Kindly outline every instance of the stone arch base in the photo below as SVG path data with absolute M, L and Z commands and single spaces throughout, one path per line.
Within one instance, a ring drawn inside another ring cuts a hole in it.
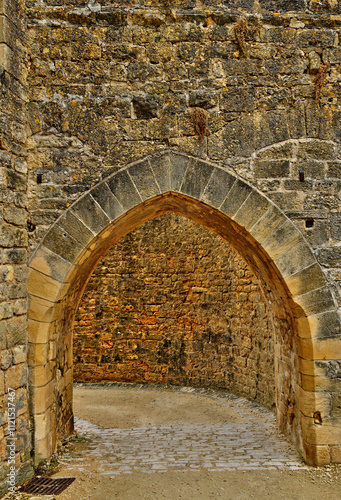
M 340 322 L 333 296 L 323 272 L 302 235 L 287 217 L 269 200 L 250 185 L 231 173 L 206 162 L 184 155 L 167 152 L 128 166 L 96 185 L 67 210 L 49 230 L 31 260 L 29 279 L 30 306 L 29 311 L 29 352 L 31 408 L 35 434 L 35 462 L 48 458 L 72 431 L 72 325 L 75 311 L 89 276 L 99 260 L 121 237 L 148 220 L 170 211 L 184 216 L 206 227 L 231 243 L 251 267 L 269 294 L 275 321 L 275 356 L 277 419 L 280 427 L 303 453 L 308 463 L 321 465 L 333 461 L 341 449 L 341 420 L 333 405 L 333 398 L 340 397 L 331 368 L 337 359 L 341 359 Z

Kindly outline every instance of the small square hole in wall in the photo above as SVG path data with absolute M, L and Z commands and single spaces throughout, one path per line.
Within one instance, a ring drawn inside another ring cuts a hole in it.
M 308 229 L 312 228 L 314 225 L 314 219 L 310 218 L 309 218 L 307 219 L 306 219 L 305 223 L 305 227 Z
M 37 174 L 37 184 L 41 184 L 42 182 L 42 174 Z

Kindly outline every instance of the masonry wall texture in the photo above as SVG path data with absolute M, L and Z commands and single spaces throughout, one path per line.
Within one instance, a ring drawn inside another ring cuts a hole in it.
M 115 381 L 222 388 L 256 400 L 271 408 L 275 403 L 274 376 L 273 327 L 268 306 L 258 281 L 248 266 L 225 241 L 199 225 L 173 214 L 166 214 L 145 224 L 120 240 L 99 263 L 86 288 L 75 319 L 74 340 L 74 381 Z
M 7 475 L 9 471 L 9 458 L 16 469 L 17 481 L 21 482 L 32 474 L 31 455 L 31 440 L 28 401 L 26 345 L 27 341 L 26 326 L 27 298 L 27 247 L 28 241 L 26 228 L 27 210 L 26 120 L 27 89 L 25 85 L 27 70 L 27 47 L 25 15 L 23 1 L 0 1 L 0 193 L 0 496 L 8 490 Z M 15 432 L 11 436 L 7 419 L 14 416 L 13 409 L 15 407 Z M 7 397 L 9 392 L 13 395 L 12 404 L 9 410 Z M 10 446 L 15 442 L 15 455 L 10 455 Z
M 306 238 L 318 262 L 297 283 L 323 283 L 308 301 L 307 314 L 316 316 L 311 339 L 296 340 L 289 315 L 273 311 L 275 337 L 281 341 L 281 357 L 275 340 L 275 373 L 281 373 L 276 383 L 277 405 L 290 433 L 293 425 L 301 426 L 305 444 L 297 442 L 308 462 L 321 464 L 341 461 L 341 418 L 340 413 L 341 359 L 339 319 L 334 312 L 335 303 L 340 307 L 341 261 L 341 168 L 340 86 L 341 78 L 341 2 L 310 0 L 229 0 L 128 0 L 124 2 L 68 0 L 0 0 L 0 359 L 0 493 L 6 489 L 7 459 L 7 391 L 14 383 L 17 403 L 17 448 L 18 482 L 30 474 L 31 437 L 35 436 L 34 461 L 49 457 L 72 430 L 72 335 L 73 311 L 69 296 L 56 299 L 62 319 L 54 325 L 54 335 L 48 344 L 41 332 L 50 325 L 48 313 L 36 325 L 38 292 L 31 293 L 29 344 L 26 335 L 27 262 L 59 216 L 59 240 L 50 238 L 49 254 L 57 280 L 87 238 L 98 234 L 80 223 L 85 212 L 67 212 L 74 202 L 89 203 L 82 195 L 97 183 L 132 162 L 169 150 L 199 157 L 239 176 L 274 202 L 294 224 Z M 98 209 L 104 193 L 97 193 L 97 198 L 82 210 L 97 214 L 104 230 L 110 219 Z M 297 263 L 297 255 L 289 252 L 278 264 L 289 276 Z M 261 281 L 263 293 L 273 310 L 276 306 L 266 283 Z M 55 282 L 48 276 L 41 289 L 53 289 Z M 322 425 L 315 423 L 314 412 L 318 410 L 324 416 Z M 277 242 L 288 233 L 274 230 L 273 235 Z M 306 249 L 300 256 L 311 263 L 311 255 Z M 69 242 L 69 258 L 61 241 Z M 82 227 L 76 239 L 69 236 Z M 294 309 L 299 323 L 305 322 Z M 69 294 L 78 288 L 73 282 Z M 27 361 L 31 375 L 27 382 Z M 244 248 L 245 259 L 250 248 Z

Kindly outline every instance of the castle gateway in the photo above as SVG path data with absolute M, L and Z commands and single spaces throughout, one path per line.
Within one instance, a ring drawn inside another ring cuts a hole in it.
M 207 260 L 233 254 L 235 274 L 224 266 L 210 302 L 214 304 L 238 282 L 233 299 L 234 311 L 258 301 L 263 306 L 249 316 L 260 321 L 244 329 L 264 336 L 256 341 L 233 328 L 237 320 L 205 339 L 191 319 L 191 342 L 219 343 L 222 353 L 233 337 L 235 349 L 224 369 L 224 356 L 219 367 L 226 386 L 276 408 L 277 423 L 309 464 L 318 465 L 341 462 L 341 358 L 340 303 L 341 261 L 341 85 L 341 6 L 335 1 L 161 0 L 131 0 L 124 2 L 68 0 L 38 1 L 4 0 L 0 2 L 0 82 L 1 88 L 0 129 L 0 352 L 1 356 L 0 385 L 0 493 L 7 491 L 11 431 L 16 433 L 15 458 L 19 483 L 32 475 L 33 465 L 51 457 L 73 430 L 72 398 L 73 364 L 82 362 L 82 350 L 73 358 L 72 341 L 75 316 L 78 330 L 81 319 L 77 310 L 92 273 L 99 277 L 98 262 L 132 232 L 138 229 L 140 241 L 162 220 L 168 220 L 166 234 L 193 234 L 202 226 L 219 240 L 209 252 L 202 236 L 195 238 L 195 254 L 205 253 Z M 209 369 L 200 382 L 188 357 L 181 374 L 198 384 L 222 384 Z M 158 372 L 159 360 L 145 373 L 168 373 L 174 360 Z M 207 288 L 192 285 L 190 297 L 194 302 Z M 265 391 L 267 376 L 272 376 L 273 393 Z M 98 372 L 108 369 L 104 358 L 98 364 Z M 78 376 L 87 376 L 81 364 L 75 370 Z M 13 399 L 15 406 L 15 432 L 10 403 Z M 241 385 L 243 363 L 249 374 Z M 148 263 L 141 261 L 136 269 L 139 274 Z M 131 303 L 143 292 L 130 293 Z M 258 344 L 256 360 L 249 353 Z

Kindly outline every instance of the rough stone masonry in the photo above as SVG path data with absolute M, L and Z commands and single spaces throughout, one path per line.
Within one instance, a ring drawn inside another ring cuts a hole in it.
M 191 219 L 221 236 L 237 251 L 259 281 L 273 324 L 276 407 L 278 423 L 310 464 L 341 462 L 341 379 L 340 304 L 341 258 L 340 153 L 341 4 L 333 0 L 258 0 L 129 0 L 122 2 L 103 0 L 0 0 L 0 358 L 0 493 L 7 491 L 8 457 L 8 393 L 15 390 L 17 483 L 32 475 L 32 464 L 49 458 L 72 431 L 72 334 L 74 315 L 88 278 L 103 255 L 127 233 L 153 218 L 171 211 Z
M 197 224 L 173 214 L 167 214 L 150 221 L 121 239 L 100 262 L 87 285 L 75 318 L 73 349 L 75 381 L 112 381 L 205 387 L 224 389 L 256 400 L 270 408 L 275 405 L 273 327 L 268 309 L 269 305 L 256 278 L 248 266 L 224 240 Z

